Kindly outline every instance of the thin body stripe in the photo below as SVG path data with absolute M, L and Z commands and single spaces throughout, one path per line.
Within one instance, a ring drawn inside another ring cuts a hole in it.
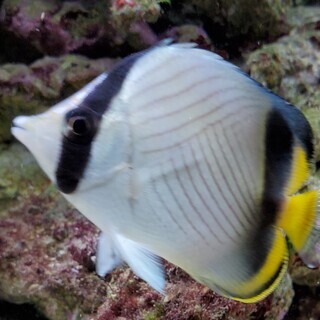
M 156 186 L 156 181 L 153 179 L 151 180 L 153 189 L 158 198 L 162 205 L 169 215 L 169 216 L 171 219 L 185 235 L 189 235 L 188 234 L 182 227 L 176 219 L 173 213 L 167 205 L 165 200 L 162 197 L 161 192 L 159 192 Z M 163 180 L 165 179 L 163 173 L 162 176 Z M 164 184 L 168 187 L 166 183 Z M 171 191 L 170 188 L 169 191 Z
M 188 175 L 194 190 L 195 190 L 198 196 L 199 197 L 206 208 L 206 209 L 210 214 L 213 218 L 216 223 L 227 236 L 227 237 L 233 241 L 235 240 L 233 236 L 228 233 L 228 232 L 223 225 L 216 216 L 214 212 L 211 209 L 199 190 L 187 165 L 185 161 L 185 157 L 183 155 L 183 158 Z M 231 225 L 232 229 L 240 236 L 240 233 L 238 233 L 231 221 L 223 214 L 223 210 L 220 205 L 218 201 L 215 198 L 213 194 L 208 190 L 210 189 L 205 179 L 204 178 L 195 155 L 194 148 L 193 150 L 192 144 L 190 144 L 190 148 L 197 172 L 198 172 L 201 179 L 201 181 L 205 186 L 207 190 L 210 194 L 211 198 L 214 202 L 221 214 L 227 221 L 228 224 Z M 197 138 L 194 139 L 198 140 Z
M 227 79 L 222 78 L 221 75 L 215 75 L 204 79 L 195 83 L 194 82 L 178 91 L 176 91 L 172 94 L 167 95 L 159 98 L 148 101 L 134 110 L 136 111 L 134 112 L 145 111 L 146 107 L 149 106 L 149 108 L 155 108 L 156 103 L 160 102 L 164 102 L 169 99 L 173 98 L 177 98 L 182 95 L 189 92 L 197 87 L 209 81 L 218 80 L 222 81 Z M 202 101 L 202 99 L 201 99 L 192 104 L 189 105 L 182 109 L 179 109 L 163 115 L 149 118 L 148 119 L 143 122 L 146 122 L 150 119 L 151 120 L 155 119 L 164 118 L 180 112 L 182 111 L 190 108 Z M 211 93 L 209 96 L 214 96 L 212 95 L 218 94 L 222 92 L 225 93 L 225 90 L 233 89 L 235 91 L 241 91 L 239 87 L 239 89 L 233 86 L 228 86 L 215 91 L 211 91 Z
M 242 163 L 246 166 L 247 171 L 249 175 L 248 178 L 248 182 L 252 185 L 254 190 L 258 190 L 260 191 L 261 186 L 257 185 L 257 181 L 259 181 L 260 177 L 254 176 L 253 173 L 252 166 L 250 166 L 246 156 L 243 152 L 243 148 L 239 148 L 240 150 L 239 152 L 242 159 Z M 232 137 L 238 145 L 242 145 L 241 144 L 245 146 L 246 150 L 251 150 L 256 154 L 260 154 L 264 155 L 264 151 L 262 150 L 260 145 L 259 149 L 252 150 L 252 145 L 249 145 L 249 143 L 248 139 L 243 139 L 240 143 L 239 136 L 235 131 L 238 126 L 238 124 L 234 125 L 236 126 L 232 126 L 230 131 L 232 135 Z M 261 163 L 261 166 L 264 166 L 264 158 L 262 155 L 261 158 L 257 159 L 258 162 Z M 254 115 L 250 114 L 247 120 L 254 117 Z M 264 142 L 264 136 L 261 140 L 261 146 Z M 253 157 L 252 152 L 251 152 L 249 156 L 251 158 Z M 256 203 L 260 199 L 255 199 Z M 254 168 L 257 169 L 259 172 L 259 168 Z M 264 170 L 264 168 L 261 169 Z
M 187 77 L 188 73 L 197 69 L 197 71 L 202 68 L 207 70 L 209 68 L 202 64 L 197 64 L 188 68 L 180 70 L 180 71 L 170 76 L 148 86 L 140 90 L 134 94 L 134 99 L 138 99 L 140 96 L 144 96 L 148 92 L 152 92 L 159 86 L 163 85 L 170 86 L 170 81 L 180 81 L 176 79 L 182 76 Z M 197 86 L 207 82 L 211 80 L 217 79 L 226 80 L 226 79 L 221 78 L 221 74 L 217 75 L 211 76 L 195 83 L 193 82 L 189 85 L 181 90 L 172 95 L 168 95 L 155 100 L 149 101 L 141 105 L 135 109 L 135 113 L 145 109 L 146 106 L 150 105 L 150 103 L 154 104 L 156 102 L 161 101 L 164 99 L 179 95 L 180 95 Z
M 212 127 L 218 123 L 228 118 L 230 118 L 236 114 L 240 115 L 234 122 L 235 123 L 241 121 L 242 118 L 240 116 L 244 116 L 245 112 L 249 110 L 249 108 L 248 107 L 246 111 L 243 107 L 241 104 L 237 110 L 225 115 L 220 119 L 209 123 L 196 133 L 185 137 L 185 138 L 169 146 L 161 147 L 160 148 L 148 149 L 141 150 L 142 153 L 149 154 L 160 152 L 176 148 L 177 147 L 188 141 L 194 137 L 199 135 L 200 134 L 209 127 Z M 148 137 L 141 137 L 138 139 L 146 139 L 150 137 L 151 136 L 146 136 Z M 242 110 L 241 114 L 239 114 L 239 110 L 238 109 L 242 109 Z M 161 136 L 169 132 L 166 132 L 162 134 L 158 135 Z M 234 123 L 229 123 L 231 125 Z
M 190 219 L 188 215 L 185 211 L 182 205 L 176 196 L 176 195 L 168 180 L 166 175 L 164 173 L 163 177 L 162 175 L 164 183 L 169 191 L 175 202 L 175 203 L 179 209 L 183 216 L 185 220 L 192 229 L 204 242 L 208 247 L 211 247 L 207 240 L 203 235 L 193 223 Z M 221 241 L 217 239 L 216 239 L 220 244 L 221 242 Z
M 250 223 L 255 223 L 255 221 L 251 219 L 253 219 L 254 212 L 253 209 L 250 204 L 249 204 L 247 199 L 243 192 L 238 180 L 233 169 L 233 166 L 231 166 L 229 161 L 228 157 L 223 151 L 223 146 L 220 140 L 218 139 L 216 139 L 220 149 L 220 153 L 222 156 L 224 160 L 224 162 L 227 166 L 229 170 L 228 170 L 232 176 L 232 179 L 236 185 L 239 192 L 238 194 L 240 195 L 247 207 L 247 208 L 252 215 L 251 215 L 249 219 L 252 222 Z
M 258 178 L 253 176 L 252 168 L 248 165 L 248 161 L 246 161 L 246 157 L 243 152 L 242 148 L 238 148 L 241 150 L 239 152 L 242 159 L 242 162 L 245 166 L 246 164 L 247 172 L 248 172 L 250 177 L 248 178 L 250 179 L 249 181 L 255 188 L 257 187 L 255 182 L 256 182 L 257 179 Z M 239 135 L 235 133 L 235 127 L 231 127 L 230 130 L 232 134 L 232 138 L 236 141 L 238 145 L 245 144 L 247 150 L 251 148 L 250 147 L 248 143 L 249 141 L 246 139 L 244 139 L 240 141 L 239 136 Z M 260 150 L 256 150 L 256 152 L 260 152 Z M 260 142 L 263 143 L 263 142 L 264 141 Z
M 181 59 L 181 56 L 175 54 L 170 56 L 170 59 L 166 59 L 165 61 L 161 61 L 161 62 L 157 64 L 153 63 L 158 60 L 154 59 L 153 59 L 152 63 L 153 67 L 148 70 L 147 70 L 138 77 L 137 77 L 133 80 L 137 83 L 144 81 L 145 78 L 147 74 L 156 74 L 158 70 L 162 70 L 161 65 L 165 64 L 165 68 L 171 67 L 170 66 L 170 64 L 174 64 L 176 61 Z M 144 60 L 144 65 L 145 67 L 146 63 Z M 169 48 L 171 47 L 166 47 Z
M 252 192 L 250 189 L 248 185 L 247 178 L 246 180 L 245 175 L 243 172 L 243 168 L 240 164 L 240 166 L 238 166 L 238 172 L 239 172 L 245 186 L 247 193 L 249 196 L 252 203 L 255 203 L 255 199 L 253 197 Z M 228 160 L 230 160 L 232 156 L 232 158 L 235 163 L 238 163 L 233 148 L 230 143 L 230 140 L 228 139 L 228 135 L 222 125 L 222 134 L 223 132 L 225 139 L 227 147 L 228 146 L 230 157 L 228 157 Z M 230 168 L 233 168 L 229 161 L 228 163 Z M 241 148 L 242 147 L 238 148 L 241 149 Z
M 225 175 L 224 172 L 224 170 L 220 163 L 215 154 L 215 152 L 212 147 L 210 139 L 207 132 L 205 132 L 205 134 L 211 153 L 218 167 L 218 169 L 223 178 L 223 180 L 225 183 L 227 187 L 233 198 L 242 212 L 245 219 L 246 219 L 248 225 L 252 223 L 251 218 L 248 214 L 247 210 L 243 207 L 243 203 L 238 199 L 238 194 L 236 193 L 234 193 L 234 191 L 229 181 Z
M 194 124 L 194 122 L 198 121 L 213 115 L 215 113 L 220 110 L 225 106 L 233 103 L 240 100 L 245 101 L 250 104 L 251 101 L 252 103 L 252 99 L 249 98 L 244 95 L 241 95 L 234 97 L 231 99 L 227 100 L 223 103 L 218 106 L 214 109 L 207 112 L 195 118 L 191 121 L 188 121 L 176 127 L 174 127 L 166 131 L 159 132 L 153 133 L 147 136 L 141 137 L 141 139 L 149 139 L 154 137 L 161 136 L 177 131 L 189 125 Z M 213 97 L 212 95 L 209 95 L 199 100 L 196 104 L 199 103 L 203 102 Z M 233 112 L 229 112 L 224 118 L 225 118 L 232 115 L 236 113 L 234 110 Z M 218 121 L 219 121 L 223 120 L 221 119 L 211 123 L 213 124 Z M 240 109 L 238 104 L 238 107 L 236 111 Z M 243 107 L 243 105 L 239 105 L 242 107 Z M 248 98 L 245 100 L 243 99 Z
M 217 186 L 219 193 L 222 197 L 225 203 L 229 209 L 232 214 L 241 225 L 245 230 L 247 228 L 239 218 L 235 210 L 230 203 L 222 190 L 220 185 L 216 179 L 208 160 L 208 159 L 203 149 L 204 148 L 198 138 L 195 140 L 197 141 L 202 154 L 206 165 L 210 173 L 210 176 L 213 181 L 213 183 Z M 218 207 L 221 212 L 223 212 L 224 211 L 219 204 L 219 202 L 216 198 L 212 191 L 212 190 L 208 184 L 207 180 L 204 178 L 203 173 L 198 164 L 197 163 L 197 167 L 202 180 L 210 196 L 213 201 Z M 225 213 L 224 215 L 225 218 L 232 228 L 237 235 L 240 236 L 240 232 L 238 231 L 236 227 L 228 217 Z M 195 156 L 195 151 L 191 143 L 191 151 L 193 155 L 194 158 Z
M 206 227 L 217 241 L 222 244 L 223 243 L 222 241 L 213 231 L 208 225 L 204 218 L 197 208 L 194 204 L 187 191 L 184 185 L 178 172 L 178 171 L 175 166 L 174 159 L 171 158 L 171 162 L 174 170 L 175 176 L 183 193 L 189 204 L 197 215 L 201 221 Z M 203 239 L 205 239 L 201 233 L 199 232 L 201 235 Z M 206 242 L 208 241 L 206 240 L 205 240 Z

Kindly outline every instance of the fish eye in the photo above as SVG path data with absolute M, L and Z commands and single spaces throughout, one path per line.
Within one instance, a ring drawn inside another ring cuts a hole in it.
M 65 125 L 63 133 L 65 137 L 70 141 L 74 143 L 81 144 L 89 144 L 95 134 L 97 130 L 99 120 L 97 115 L 93 113 L 90 109 L 82 107 L 72 110 L 66 114 L 65 119 Z
M 90 122 L 83 116 L 74 116 L 68 119 L 68 129 L 72 131 L 75 135 L 82 136 L 86 134 L 90 131 L 90 126 L 91 128 Z

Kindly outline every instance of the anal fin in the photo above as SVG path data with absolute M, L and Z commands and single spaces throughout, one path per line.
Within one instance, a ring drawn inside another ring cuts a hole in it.
M 319 196 L 319 192 L 315 190 L 307 191 L 307 192 L 289 197 L 288 198 L 283 208 L 278 224 L 286 233 L 290 241 L 298 252 L 304 263 L 310 267 L 316 267 L 320 265 L 320 219 Z
M 159 292 L 163 294 L 164 293 L 165 281 L 163 266 L 161 258 L 156 255 L 140 244 L 119 234 L 115 234 L 115 239 L 117 246 L 123 260 L 127 263 L 134 273 L 144 280 L 152 287 Z
M 231 297 L 232 299 L 246 303 L 253 303 L 262 300 L 274 291 L 279 284 L 287 270 L 288 260 L 288 250 L 285 236 L 281 229 L 274 227 L 270 227 L 260 234 L 265 240 L 271 236 L 270 247 L 268 253 L 260 267 L 260 269 L 254 274 L 243 282 L 238 285 L 239 289 L 239 293 Z
M 96 258 L 96 271 L 99 276 L 103 277 L 110 272 L 122 262 L 122 260 L 110 234 L 101 231 L 99 238 L 97 247 Z
M 199 281 L 220 294 L 234 300 L 246 303 L 254 303 L 263 299 L 273 292 L 278 285 L 285 274 L 287 269 L 288 259 L 288 249 L 285 234 L 280 228 L 269 225 L 260 229 L 254 237 L 249 239 L 244 243 L 232 254 L 223 261 L 225 266 L 222 274 L 218 278 L 214 273 L 210 276 L 209 272 L 205 276 L 195 277 Z

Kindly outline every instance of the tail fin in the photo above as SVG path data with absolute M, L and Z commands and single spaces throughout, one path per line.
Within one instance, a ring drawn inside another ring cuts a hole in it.
M 319 194 L 315 189 L 307 192 L 289 197 L 287 202 L 284 207 L 278 225 L 284 229 L 289 239 L 306 265 L 310 267 L 316 267 L 320 265 L 320 217 Z

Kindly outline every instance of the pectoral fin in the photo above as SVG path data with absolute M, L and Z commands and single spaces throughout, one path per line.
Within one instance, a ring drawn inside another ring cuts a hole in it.
M 144 280 L 152 287 L 160 293 L 164 293 L 165 281 L 164 272 L 162 262 L 160 258 L 141 245 L 119 234 L 115 235 L 117 247 L 121 255 L 123 260 L 128 264 L 135 274 Z
M 110 234 L 101 231 L 99 238 L 97 247 L 96 260 L 96 271 L 99 276 L 103 277 L 110 272 L 122 262 L 121 256 L 118 251 Z

